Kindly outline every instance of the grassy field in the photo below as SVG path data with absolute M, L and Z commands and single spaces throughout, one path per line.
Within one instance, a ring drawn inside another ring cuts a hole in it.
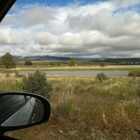
M 97 66 L 82 66 L 72 67 L 68 66 L 50 67 L 43 66 L 45 67 L 31 66 L 18 67 L 14 69 L 8 69 L 0 68 L 0 71 L 3 72 L 13 72 L 14 70 L 23 71 L 35 71 L 37 69 L 47 71 L 66 71 L 73 70 L 71 71 L 83 70 L 137 70 L 135 69 L 140 70 L 140 66 L 121 66 L 123 65 L 119 66 L 118 65 L 114 66 L 107 66 L 103 67 Z
M 95 77 L 84 77 L 72 76 L 68 77 L 54 76 L 48 76 L 47 79 L 52 83 L 54 87 L 54 91 L 50 101 L 52 109 L 50 118 L 48 122 L 44 124 L 37 126 L 21 130 L 10 132 L 6 132 L 6 135 L 14 137 L 25 140 L 139 140 L 140 136 L 138 130 L 140 131 L 140 79 L 138 78 L 128 77 L 110 78 L 107 80 L 102 82 L 98 81 Z M 18 91 L 22 90 L 22 82 L 21 78 L 15 78 L 14 75 L 6 79 L 4 75 L 0 75 L 0 91 Z

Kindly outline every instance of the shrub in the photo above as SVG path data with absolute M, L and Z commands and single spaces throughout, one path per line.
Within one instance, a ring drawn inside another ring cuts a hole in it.
M 32 65 L 32 63 L 29 59 L 29 61 L 25 61 L 25 66 L 30 65 Z
M 76 58 L 73 57 L 73 59 L 72 57 L 69 63 L 70 66 L 77 66 L 77 62 Z
M 46 97 L 46 98 L 50 98 L 50 97 L 52 93 L 53 87 L 51 83 L 47 81 L 46 75 L 45 73 L 38 70 L 35 71 L 35 72 L 31 74 L 29 73 L 27 77 L 25 75 L 22 80 L 23 82 L 23 83 L 22 87 L 23 91 L 28 92 L 30 92 L 42 95 Z
M 136 77 L 140 77 L 140 70 L 133 70 L 131 71 L 130 71 L 128 75 L 131 76 Z
M 10 76 L 10 74 L 8 72 L 6 75 L 6 78 L 9 78 Z
M 98 74 L 97 74 L 96 78 L 100 81 L 107 80 L 108 78 L 104 73 L 100 73 Z
M 103 60 L 100 64 L 100 67 L 105 67 L 105 64 Z
M 138 84 L 137 89 L 137 94 L 140 98 L 140 84 Z
M 23 77 L 23 75 L 18 73 L 20 72 L 16 70 L 13 72 L 15 72 L 15 76 L 18 77 Z

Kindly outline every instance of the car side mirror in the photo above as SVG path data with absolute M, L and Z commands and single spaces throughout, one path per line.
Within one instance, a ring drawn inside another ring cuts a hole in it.
M 23 92 L 7 92 L 3 93 L 0 93 L 0 134 L 2 134 L 7 131 L 10 131 L 25 128 L 43 123 L 48 121 L 50 114 L 50 104 L 48 100 L 44 97 L 43 96 L 31 93 Z

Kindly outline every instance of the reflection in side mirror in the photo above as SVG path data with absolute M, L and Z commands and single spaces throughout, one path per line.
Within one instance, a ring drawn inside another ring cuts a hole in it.
M 5 95 L 0 98 L 0 121 L 2 121 L 1 126 L 8 127 L 18 126 L 31 124 L 36 123 L 42 120 L 42 119 L 44 115 L 44 107 L 42 103 L 39 99 L 30 96 L 29 95 L 27 99 L 26 96 L 22 95 Z
M 0 93 L 0 130 L 4 128 L 5 130 L 5 128 L 10 131 L 13 130 L 19 129 L 35 125 L 36 124 L 42 123 L 47 121 L 50 115 L 50 105 L 47 99 L 39 95 L 29 93 L 13 92 L 15 93 L 10 92 L 12 93 Z

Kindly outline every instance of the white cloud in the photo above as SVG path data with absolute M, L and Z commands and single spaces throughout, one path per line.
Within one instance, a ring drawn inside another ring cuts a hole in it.
M 50 44 L 54 44 L 57 43 L 57 37 L 54 35 L 47 32 L 40 32 L 36 34 L 35 37 L 35 42 L 39 44 L 45 45 L 46 43 L 46 45 Z
M 69 33 L 66 33 L 58 37 L 59 43 L 63 45 L 68 45 L 75 46 L 79 45 L 78 46 L 82 45 L 82 41 L 79 35 L 80 34 L 75 34 L 71 33 L 67 32 Z
M 140 4 L 140 1 L 138 0 L 110 0 L 114 5 L 116 8 L 126 8 L 130 6 L 134 6 L 138 4 Z
M 19 29 L 12 29 L 8 27 L 6 28 L 0 29 L 0 44 L 7 45 L 5 44 L 12 45 L 22 45 L 20 44 L 25 45 L 27 45 L 29 41 L 28 37 L 25 35 L 27 35 L 25 31 L 23 34 L 23 31 Z
M 8 51 L 14 54 L 25 55 L 38 55 L 42 54 L 51 55 L 65 56 L 98 57 L 118 57 L 122 56 L 129 57 L 139 57 L 140 55 L 139 47 L 140 41 L 139 42 L 140 32 L 139 26 L 140 24 L 140 13 L 135 9 L 135 5 L 140 4 L 139 0 L 135 0 L 131 1 L 127 0 L 111 0 L 107 2 L 94 3 L 82 6 L 73 4 L 63 7 L 50 7 L 36 4 L 34 5 L 26 5 L 22 7 L 15 6 L 15 9 L 10 13 L 5 18 L 0 26 L 0 48 L 1 54 Z M 123 8 L 127 8 L 127 10 L 122 10 Z M 129 8 L 131 6 L 134 8 Z

